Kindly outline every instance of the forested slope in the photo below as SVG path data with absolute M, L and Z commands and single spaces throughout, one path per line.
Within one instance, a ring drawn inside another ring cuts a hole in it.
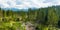
M 29 23 L 31 23 L 30 26 L 32 26 L 30 27 L 32 29 L 31 27 L 34 27 L 33 29 L 35 29 L 35 30 L 59 30 L 60 29 L 60 6 L 52 6 L 52 7 L 47 7 L 47 8 L 32 9 L 30 8 L 28 9 L 28 11 L 23 11 L 21 10 L 21 11 L 12 11 L 12 10 L 8 10 L 7 11 L 0 8 L 0 30 L 26 30 L 27 28 L 26 28 L 26 25 L 29 25 Z M 31 25 L 32 24 L 32 25 Z

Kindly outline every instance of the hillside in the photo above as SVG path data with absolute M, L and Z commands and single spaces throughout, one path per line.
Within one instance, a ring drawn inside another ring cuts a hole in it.
M 2 9 L 0 8 L 0 24 L 2 24 L 0 25 L 0 30 L 25 30 L 28 29 L 27 27 L 30 27 L 29 29 L 36 29 L 36 30 L 59 30 L 60 29 L 60 12 L 59 11 L 60 11 L 60 6 L 52 6 L 52 7 L 47 7 L 47 8 L 38 8 L 38 9 L 35 8 L 35 9 L 32 9 L 30 8 L 28 9 L 28 11 L 23 11 L 22 9 L 21 11 L 13 11 L 13 10 L 20 10 L 20 9 L 12 9 L 10 10 L 9 8 L 8 10 L 6 11 L 6 9 Z M 30 26 L 29 25 L 30 24 Z M 26 27 L 26 26 L 28 26 Z

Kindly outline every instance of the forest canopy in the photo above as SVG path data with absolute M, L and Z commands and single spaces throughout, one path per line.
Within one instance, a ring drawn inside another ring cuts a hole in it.
M 27 22 L 31 22 L 29 23 L 34 24 L 36 30 L 54 30 L 60 28 L 60 14 L 59 10 L 60 12 L 60 7 L 59 6 L 57 7 L 53 6 L 53 7 L 44 8 L 34 9 L 29 8 L 28 11 L 21 11 L 23 10 L 19 11 L 8 10 L 4 10 L 0 8 L 0 22 L 1 26 L 0 24 L 0 30 L 7 30 L 5 29 L 10 30 L 19 30 L 17 29 L 22 30 L 27 30 L 24 28 L 25 26 L 24 27 L 20 26 L 24 23 L 26 24 Z M 54 27 L 55 27 L 55 28 L 54 29 Z

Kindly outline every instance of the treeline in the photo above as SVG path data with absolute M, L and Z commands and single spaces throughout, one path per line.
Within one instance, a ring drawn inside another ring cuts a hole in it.
M 36 26 L 36 30 L 59 30 L 56 28 L 60 28 L 60 11 L 59 13 L 60 10 L 60 9 L 59 9 L 54 6 L 52 7 L 45 8 L 33 9 L 29 8 L 27 12 L 25 11 L 18 11 L 6 10 L 8 11 L 4 10 L 3 11 L 0 7 L 0 22 L 8 22 L 12 21 L 17 22 L 21 22 L 21 21 L 25 23 L 28 22 L 33 23 L 31 24 L 36 24 L 33 26 Z

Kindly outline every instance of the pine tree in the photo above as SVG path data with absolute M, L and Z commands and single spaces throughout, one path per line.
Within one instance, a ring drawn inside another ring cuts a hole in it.
M 59 17 L 55 9 L 53 8 L 49 8 L 48 11 L 48 23 L 54 26 L 55 25 L 57 24 Z

